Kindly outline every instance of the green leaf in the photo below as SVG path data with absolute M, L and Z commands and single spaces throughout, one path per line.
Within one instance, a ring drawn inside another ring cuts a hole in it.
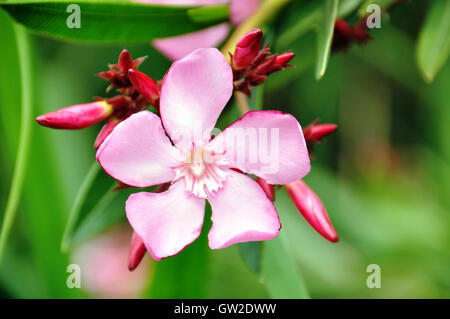
M 247 265 L 255 274 L 259 275 L 261 270 L 261 266 L 263 247 L 263 242 L 259 241 L 254 242 L 247 242 L 238 244 L 239 251 L 243 259 Z
M 214 23 L 227 20 L 229 16 L 229 5 L 218 5 L 216 6 L 205 6 L 188 10 L 188 14 L 192 21 L 197 23 L 202 24 Z
M 337 14 L 339 1 L 337 0 L 323 0 L 322 16 L 322 20 L 318 32 L 318 40 L 317 38 L 318 47 L 316 65 L 316 79 L 322 78 L 325 73 L 330 53 L 331 46 L 334 29 L 335 22 Z
M 447 0 L 434 0 L 430 5 L 424 24 L 420 32 L 417 47 L 417 62 L 423 76 L 427 82 L 432 82 L 437 73 L 447 60 L 450 52 L 450 2 Z
M 115 183 L 101 168 L 99 164 L 95 160 L 80 187 L 70 212 L 68 221 L 65 228 L 61 246 L 62 251 L 66 251 L 73 245 L 75 234 L 82 223 L 86 219 L 94 212 L 97 212 L 113 199 L 110 194 Z
M 294 299 L 300 299 L 310 298 L 304 282 L 298 270 L 295 260 L 288 247 L 286 234 L 282 229 L 277 238 L 275 238 L 266 242 L 264 248 L 263 260 L 262 277 L 271 298 Z
M 362 0 L 340 0 L 339 3 L 338 13 L 338 17 L 344 17 L 350 14 L 358 8 L 361 4 Z
M 319 1 L 313 1 L 305 3 L 301 3 L 298 9 L 293 12 L 288 18 L 286 29 L 276 40 L 276 44 L 277 48 L 287 49 L 294 45 L 297 40 L 313 29 L 318 27 L 320 23 L 322 15 L 322 3 Z M 354 11 L 360 4 L 362 0 L 341 0 L 339 3 L 337 16 L 341 18 L 345 17 Z
M 197 9 L 192 7 L 168 6 L 119 1 L 88 1 L 84 0 L 75 2 L 80 6 L 80 28 L 68 28 L 67 19 L 72 15 L 73 11 L 66 12 L 67 8 L 74 1 L 62 0 L 53 1 L 49 0 L 28 1 L 9 3 L 2 3 L 1 7 L 5 10 L 18 22 L 37 33 L 56 38 L 81 41 L 100 42 L 128 42 L 149 41 L 156 38 L 168 37 L 195 31 L 226 20 L 228 15 L 228 7 L 222 5 L 217 7 L 213 6 L 206 9 Z
M 295 66 L 283 72 L 277 72 L 271 75 L 270 79 L 265 83 L 266 91 L 270 93 L 275 91 L 280 90 L 294 81 L 304 72 L 314 65 L 315 57 L 315 50 L 316 38 L 314 32 L 309 32 L 305 35 L 293 43 L 292 51 L 297 53 L 294 58 L 290 63 Z
M 21 122 L 19 142 L 15 166 L 9 194 L 0 232 L 0 263 L 1 265 L 2 256 L 12 227 L 22 194 L 22 190 L 28 163 L 29 148 L 32 134 L 32 113 L 33 103 L 31 55 L 31 51 L 27 34 L 25 29 L 21 26 L 15 25 L 16 38 L 20 63 L 21 87 Z
M 288 48 L 299 38 L 318 25 L 321 15 L 321 1 L 312 1 L 303 6 L 297 10 L 299 12 L 292 18 L 295 18 L 296 23 L 288 27 L 276 40 L 277 48 Z
M 104 194 L 99 198 L 98 202 L 80 223 L 73 235 L 71 242 L 72 245 L 76 245 L 81 242 L 95 235 L 109 227 L 125 219 L 125 203 L 131 193 L 136 192 L 136 189 L 124 189 L 119 191 L 115 190 L 116 186 L 115 184 Z

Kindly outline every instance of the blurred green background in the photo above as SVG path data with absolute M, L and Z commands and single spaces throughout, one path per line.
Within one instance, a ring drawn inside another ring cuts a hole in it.
M 157 263 L 149 260 L 128 280 L 127 251 L 130 228 L 121 213 L 81 237 L 69 252 L 61 252 L 60 243 L 69 212 L 79 188 L 96 156 L 92 144 L 101 125 L 80 131 L 53 130 L 33 124 L 29 163 L 19 209 L 0 270 L 0 296 L 4 298 L 55 298 L 108 297 L 108 287 L 119 291 L 116 296 L 167 298 L 241 298 L 296 297 L 295 290 L 305 284 L 312 298 L 450 298 L 450 292 L 450 105 L 450 64 L 446 63 L 430 85 L 420 75 L 415 56 L 416 41 L 430 1 L 411 1 L 392 7 L 388 14 L 383 14 L 382 28 L 369 31 L 374 40 L 361 47 L 356 45 L 346 52 L 332 53 L 324 79 L 316 81 L 311 59 L 315 54 L 308 34 L 284 46 L 276 40 L 301 13 L 302 7 L 294 4 L 282 11 L 268 33 L 277 53 L 291 48 L 298 56 L 291 62 L 298 67 L 275 74 L 264 86 L 263 108 L 276 108 L 294 114 L 304 127 L 316 119 L 339 124 L 339 131 L 315 148 L 312 170 L 305 180 L 323 200 L 341 241 L 335 244 L 329 243 L 314 231 L 296 210 L 283 188 L 278 189 L 276 204 L 283 226 L 280 237 L 264 244 L 261 276 L 255 274 L 244 261 L 237 245 L 214 252 L 207 247 L 206 233 L 210 224 L 206 222 L 202 237 L 178 255 Z M 33 117 L 73 104 L 90 102 L 93 96 L 105 96 L 106 83 L 93 75 L 106 69 L 106 63 L 115 63 L 121 50 L 126 47 L 134 57 L 149 56 L 139 69 L 156 79 L 162 78 L 170 63 L 147 43 L 110 45 L 68 43 L 33 35 L 32 44 L 34 99 Z M 20 126 L 20 78 L 17 52 L 11 20 L 4 12 L 0 11 L 1 48 L 0 58 L 0 215 L 5 209 L 17 151 Z M 82 289 L 69 289 L 66 284 L 68 265 L 73 262 L 87 265 L 90 273 L 106 276 L 98 289 L 82 284 Z M 85 254 L 78 252 L 100 240 L 98 236 L 111 239 L 103 245 L 117 247 L 117 256 L 102 257 L 103 247 Z M 381 289 L 369 289 L 366 284 L 368 264 L 378 264 L 381 268 Z M 121 260 L 124 266 L 109 275 L 93 259 Z M 237 115 L 231 102 L 220 123 L 229 124 Z M 124 201 L 113 203 L 115 211 L 123 212 Z M 136 289 L 124 289 L 128 285 L 135 285 Z

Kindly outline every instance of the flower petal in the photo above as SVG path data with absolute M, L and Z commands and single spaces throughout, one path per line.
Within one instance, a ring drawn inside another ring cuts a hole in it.
M 210 137 L 210 132 L 213 128 L 221 112 L 230 98 L 233 90 L 233 80 L 232 71 L 223 54 L 213 47 L 205 49 L 199 49 L 173 64 L 165 76 L 162 84 L 160 100 L 160 113 L 165 128 L 174 143 L 178 146 L 191 145 L 193 141 L 208 141 Z
M 231 0 L 230 8 L 230 12 L 231 20 L 232 21 L 234 25 L 239 25 L 241 23 L 251 15 L 257 10 L 260 4 L 260 0 Z
M 186 192 L 184 180 L 179 180 L 170 187 L 167 191 L 160 193 L 154 193 L 142 192 L 130 195 L 126 203 L 126 213 L 129 221 L 134 230 L 142 239 L 147 249 L 155 260 L 160 260 L 166 257 L 172 256 L 178 253 L 195 240 L 200 234 L 203 222 L 205 205 L 205 200 L 196 197 Z
M 229 171 L 223 188 L 215 194 L 207 198 L 212 208 L 212 217 L 213 225 L 208 235 L 210 249 L 216 249 L 225 248 L 235 243 L 253 241 L 267 240 L 276 237 L 281 226 L 277 213 L 273 204 L 267 197 L 257 182 L 245 175 L 229 169 Z
M 105 171 L 114 178 L 128 185 L 139 187 L 146 187 L 172 181 L 175 176 L 175 174 L 171 167 L 175 158 L 178 154 L 176 148 L 172 146 L 169 139 L 165 134 L 158 116 L 151 112 L 147 111 L 142 111 L 132 115 L 122 122 L 118 124 L 101 145 L 97 153 L 97 159 Z
M 174 61 L 181 59 L 197 49 L 204 48 L 216 47 L 223 42 L 229 33 L 230 27 L 228 23 L 223 23 L 198 31 L 178 36 L 153 40 L 152 44 L 155 48 L 166 56 L 169 60 Z
M 224 151 L 230 166 L 263 178 L 270 184 L 288 184 L 305 176 L 310 170 L 310 162 L 307 148 L 301 128 L 298 122 L 292 115 L 277 111 L 250 111 L 227 128 L 211 142 L 211 147 L 218 152 Z

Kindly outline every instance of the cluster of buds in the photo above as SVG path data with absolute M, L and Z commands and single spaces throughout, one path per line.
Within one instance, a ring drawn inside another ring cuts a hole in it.
M 367 32 L 367 18 L 363 18 L 351 26 L 343 19 L 337 19 L 335 22 L 335 26 L 333 38 L 332 49 L 334 51 L 344 51 L 348 50 L 351 44 L 354 43 L 361 45 L 372 39 L 373 39 Z
M 318 233 L 331 242 L 337 242 L 338 238 L 337 234 L 329 218 L 326 209 L 318 196 L 303 180 L 298 180 L 284 186 L 287 192 L 297 209 L 307 221 Z M 317 120 L 303 130 L 303 133 L 309 150 L 311 153 L 313 145 L 321 142 L 323 138 L 337 130 L 337 124 L 319 124 Z M 270 185 L 263 179 L 257 178 L 258 183 L 271 201 L 275 201 L 275 192 L 274 185 Z
M 109 70 L 104 72 L 98 73 L 97 76 L 111 82 L 106 91 L 110 91 L 115 88 L 119 94 L 111 98 L 103 98 L 97 97 L 95 102 L 74 105 L 49 113 L 40 116 L 36 119 L 39 124 L 47 127 L 59 129 L 82 129 L 105 120 L 105 124 L 99 133 L 94 144 L 94 148 L 98 148 L 103 141 L 112 131 L 117 124 L 133 114 L 151 105 L 158 111 L 159 105 L 159 97 L 160 91 L 157 83 L 149 77 L 136 69 L 146 59 L 143 57 L 133 60 L 127 50 L 123 50 L 120 55 L 118 63 L 109 65 Z
M 269 46 L 266 44 L 262 50 L 261 48 L 263 37 L 263 32 L 259 29 L 253 29 L 245 34 L 237 43 L 234 54 L 230 54 L 231 58 L 231 65 L 233 70 L 234 90 L 243 92 L 250 97 L 252 87 L 260 85 L 264 83 L 268 75 L 288 67 L 292 66 L 288 64 L 295 54 L 291 52 L 287 52 L 277 55 L 273 55 L 270 51 Z

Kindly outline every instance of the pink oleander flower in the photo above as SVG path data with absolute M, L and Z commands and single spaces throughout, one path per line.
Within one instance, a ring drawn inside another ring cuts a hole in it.
M 206 199 L 211 204 L 213 225 L 208 235 L 210 249 L 220 249 L 239 242 L 266 240 L 276 237 L 280 228 L 280 222 L 274 206 L 257 182 L 243 173 L 250 173 L 262 178 L 270 184 L 289 184 L 305 176 L 310 170 L 309 155 L 300 125 L 293 116 L 279 111 L 250 111 L 211 140 L 211 134 L 218 118 L 233 93 L 233 72 L 225 57 L 215 48 L 197 50 L 172 65 L 162 81 L 160 100 L 160 118 L 152 112 L 144 111 L 134 114 L 116 126 L 97 151 L 97 159 L 105 171 L 114 178 L 129 186 L 142 187 L 170 183 L 168 190 L 158 193 L 142 192 L 130 195 L 126 203 L 127 218 L 134 230 L 154 259 L 158 260 L 177 254 L 199 236 L 203 223 Z M 258 132 L 256 143 L 246 143 L 248 132 Z M 252 157 L 255 150 L 259 154 L 274 154 L 268 159 L 262 156 Z
M 170 60 L 175 61 L 184 57 L 188 54 L 199 48 L 203 48 L 216 47 L 224 41 L 230 32 L 230 24 L 226 22 L 199 31 L 169 38 L 157 39 L 152 42 L 153 46 Z M 146 3 L 172 5 L 217 5 L 230 3 L 230 18 L 232 23 L 236 26 L 245 20 L 245 19 L 256 11 L 260 4 L 260 0 L 135 0 L 133 1 Z

